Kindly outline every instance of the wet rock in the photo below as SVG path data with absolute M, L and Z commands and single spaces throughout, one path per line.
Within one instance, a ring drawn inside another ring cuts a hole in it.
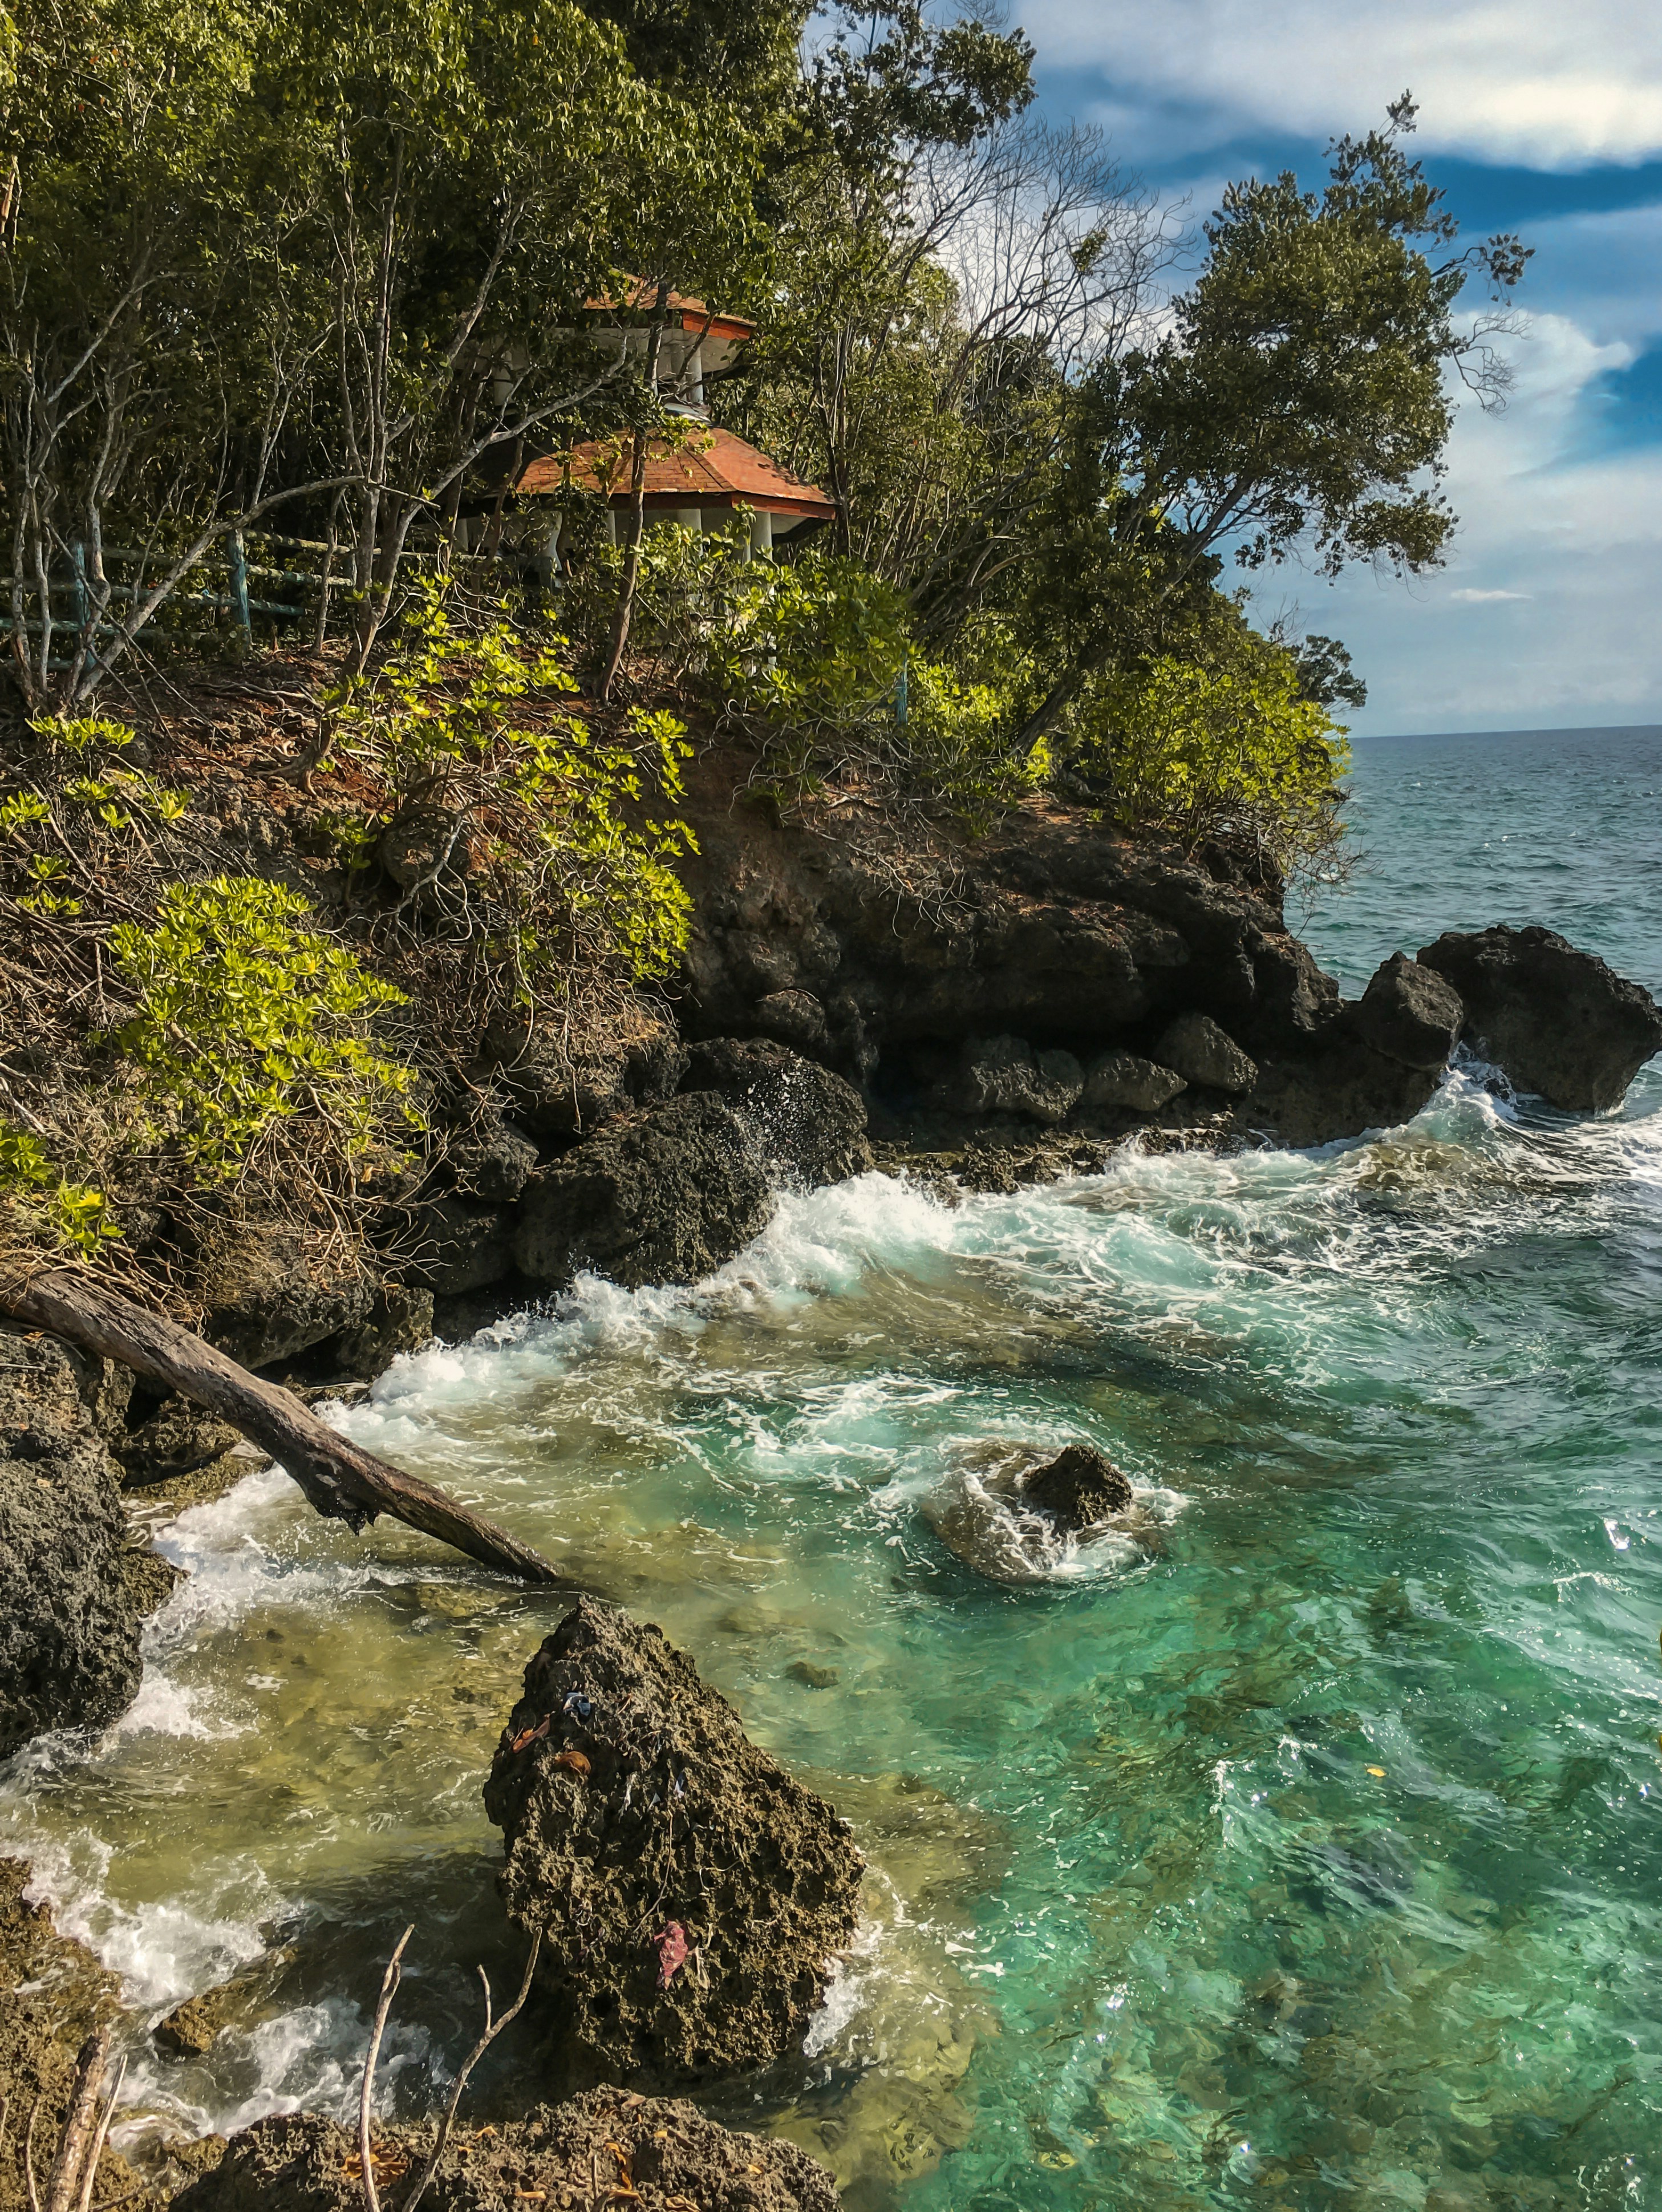
M 773 1040 L 719 1040 L 696 1044 L 690 1050 L 684 1083 L 686 1092 L 713 1092 L 740 1115 L 762 1160 L 804 1189 L 816 1188 L 865 1171 L 872 1165 L 865 1105 L 858 1092 L 841 1077 Z
M 1082 1103 L 1088 1108 L 1123 1109 L 1146 1113 L 1159 1112 L 1187 1087 L 1184 1078 L 1174 1070 L 1128 1051 L 1112 1051 L 1094 1060 L 1086 1074 Z
M 109 1449 L 122 1469 L 126 1487 L 143 1488 L 180 1480 L 213 1464 L 242 1442 L 240 1431 L 182 1398 L 173 1395 L 145 1421 L 112 1438 Z
M 1180 1017 L 1168 1028 L 1155 1048 L 1156 1060 L 1180 1075 L 1186 1083 L 1239 1095 L 1252 1090 L 1259 1071 L 1254 1062 L 1209 1015 L 1193 1011 Z
M 1397 952 L 1374 973 L 1351 1017 L 1354 1033 L 1373 1049 L 1411 1068 L 1440 1070 L 1446 1066 L 1463 1024 L 1465 1011 L 1459 994 L 1442 975 Z
M 814 994 L 796 988 L 767 994 L 755 1002 L 751 1018 L 762 1033 L 809 1054 L 823 1048 L 829 1042 L 829 1027 L 822 1002 Z
M 94 1363 L 83 1362 L 58 1340 L 0 1324 L 0 1759 L 48 1729 L 103 1726 L 129 1705 L 140 1679 L 139 1639 L 144 1618 L 172 1587 L 171 1571 L 151 1572 L 131 1549 L 117 1469 L 98 1434 L 89 1401 Z
M 628 2203 L 647 2212 L 835 2212 L 839 2201 L 828 2172 L 795 2144 L 724 2128 L 684 2101 L 654 2099 L 603 2087 L 480 2135 L 458 2130 L 424 2202 L 437 2212 L 596 2212 L 605 2203 Z M 361 2212 L 355 2138 L 337 2123 L 309 2113 L 268 2117 L 230 2138 L 219 2165 L 173 2199 L 180 2212 Z M 375 2156 L 384 2202 L 397 2207 L 396 2184 L 424 2160 L 433 2139 L 430 2129 L 401 2128 L 378 2132 Z
M 1134 1504 L 1131 1481 L 1098 1451 L 1087 1445 L 1073 1445 L 1028 1476 L 1022 1487 L 1026 1501 L 1069 1530 L 1077 1531 L 1128 1510 Z
M 1347 1022 L 1336 1021 L 1320 1042 L 1293 1059 L 1266 1060 L 1249 1096 L 1242 1102 L 1239 1118 L 1243 1133 L 1255 1138 L 1270 1137 L 1293 1146 L 1316 1146 L 1408 1122 L 1428 1103 L 1442 1080 L 1444 1066 L 1413 1067 L 1373 1048 L 1351 1031 Z
M 541 1170 L 529 1188 L 515 1226 L 512 1255 L 521 1273 L 540 1284 L 562 1285 L 583 1270 L 592 1270 L 629 1288 L 698 1281 L 735 1255 L 765 1227 L 774 1208 L 767 1176 L 741 1117 L 719 1097 L 700 1091 L 619 1119 Z
M 0 2130 L 0 2212 L 25 2212 L 30 2200 L 20 2153 L 31 2109 L 39 2098 L 33 2136 L 39 2197 L 44 2202 L 50 2158 L 68 2114 L 77 2054 L 86 2035 L 119 2010 L 119 1984 L 81 1944 L 58 1933 L 45 1906 L 25 1901 L 32 1869 L 24 1861 L 0 1857 L 0 2100 L 4 2101 L 7 2122 Z M 132 2191 L 140 2179 L 117 2153 L 106 2147 L 97 2166 L 95 2202 L 109 2203 Z
M 823 1666 L 804 1659 L 791 1662 L 785 1671 L 788 1678 L 812 1689 L 823 1690 L 835 1686 L 840 1679 L 837 1668 Z
M 199 2057 L 209 2051 L 231 2014 L 234 1993 L 227 1987 L 209 1990 L 181 2003 L 156 2024 L 152 2033 L 156 2042 L 175 2057 Z
M 451 1298 L 488 1287 L 508 1275 L 513 1268 L 511 1218 L 500 1208 L 477 1205 L 455 1194 L 444 1194 L 411 1211 L 409 1232 L 403 1241 L 405 1264 L 436 1298 Z
M 855 1928 L 862 1861 L 834 1811 L 748 1740 L 737 1716 L 658 1629 L 583 1599 L 532 1659 L 485 1787 L 485 1809 L 507 1842 L 501 1890 L 509 1914 L 522 1929 L 545 1930 L 542 1966 L 578 2053 L 611 2079 L 666 2081 L 736 2073 L 770 2064 L 799 2042 L 828 1985 L 833 1956 L 848 1944 Z
M 1514 1083 L 1568 1112 L 1600 1112 L 1619 1105 L 1638 1070 L 1662 1048 L 1662 1011 L 1645 988 L 1617 975 L 1601 958 L 1579 951 L 1561 936 L 1544 927 L 1499 925 L 1477 933 L 1446 933 L 1416 956 L 1421 965 L 1445 977 L 1464 1001 L 1465 1040 L 1504 1069 Z
M 921 1505 L 925 1517 L 949 1552 L 974 1571 L 994 1581 L 1017 1585 L 1048 1579 L 1080 1552 L 1080 1538 L 1102 1554 L 1103 1564 L 1128 1563 L 1160 1541 L 1158 1522 L 1137 1506 L 1130 1484 L 1109 1463 L 1080 1447 L 1061 1455 L 1070 1464 L 1052 1480 L 1056 1510 L 1030 1495 L 1028 1482 L 1039 1471 L 1039 1455 L 1029 1447 L 992 1443 L 969 1452 Z
M 379 1292 L 366 1320 L 329 1340 L 318 1350 L 318 1363 L 336 1377 L 373 1381 L 398 1355 L 422 1350 L 434 1336 L 434 1294 L 432 1289 L 388 1285 Z
M 1079 1101 L 1084 1088 L 1084 1073 L 1075 1055 L 1064 1050 L 1034 1051 L 1023 1039 L 1010 1035 L 967 1042 L 955 1068 L 937 1090 L 937 1103 L 949 1110 L 967 1115 L 1018 1113 L 1052 1125 L 1065 1120 Z

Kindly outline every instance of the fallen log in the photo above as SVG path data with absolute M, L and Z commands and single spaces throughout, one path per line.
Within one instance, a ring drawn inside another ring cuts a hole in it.
M 0 1279 L 0 1312 L 65 1339 L 81 1349 L 110 1358 L 189 1398 L 237 1428 L 282 1466 L 322 1516 L 343 1520 L 357 1534 L 384 1512 L 487 1565 L 525 1581 L 551 1584 L 562 1580 L 552 1563 L 440 1489 L 379 1459 L 329 1427 L 288 1391 L 248 1371 L 197 1335 L 76 1269 L 52 1268 Z

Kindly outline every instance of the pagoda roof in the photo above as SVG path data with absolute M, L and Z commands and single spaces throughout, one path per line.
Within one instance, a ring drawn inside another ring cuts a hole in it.
M 769 457 L 724 428 L 701 428 L 684 444 L 657 434 L 648 442 L 644 493 L 648 509 L 746 506 L 762 512 L 828 520 L 836 514 L 834 505 L 821 489 L 804 481 Z M 604 496 L 613 507 L 627 505 L 630 499 L 631 456 L 627 439 L 584 442 L 567 454 L 551 454 L 530 462 L 514 487 L 523 496 L 550 494 L 569 487 Z
M 665 320 L 671 325 L 712 337 L 741 342 L 753 336 L 756 326 L 752 319 L 713 310 L 701 299 L 671 290 L 665 302 Z M 646 279 L 631 279 L 622 300 L 605 295 L 588 299 L 584 305 L 591 312 L 605 313 L 652 314 L 657 304 L 658 285 Z

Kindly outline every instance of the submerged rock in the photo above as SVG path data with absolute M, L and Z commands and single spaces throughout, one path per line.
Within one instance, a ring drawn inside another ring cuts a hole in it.
M 161 1561 L 131 1547 L 116 1468 L 94 1425 L 91 1402 L 100 1363 L 84 1361 L 56 1340 L 0 1324 L 0 1759 L 49 1729 L 103 1726 L 130 1704 L 141 1677 L 139 1644 L 144 1618 L 172 1586 L 172 1573 Z
M 730 1260 L 766 1227 L 774 1208 L 768 1177 L 744 1124 L 724 1099 L 699 1091 L 616 1120 L 541 1170 L 529 1186 L 513 1231 L 513 1256 L 520 1272 L 539 1284 L 562 1285 L 586 1268 L 628 1287 L 695 1282 Z
M 1418 952 L 1419 963 L 1446 978 L 1464 1001 L 1465 1040 L 1504 1069 L 1515 1084 L 1568 1112 L 1605 1112 L 1619 1104 L 1640 1068 L 1662 1048 L 1662 1011 L 1645 988 L 1618 975 L 1602 959 L 1577 949 L 1548 928 L 1499 925 L 1478 933 L 1447 933 Z
M 1129 1510 L 1134 1502 L 1130 1480 L 1091 1446 L 1070 1445 L 1052 1462 L 1027 1476 L 1022 1486 L 1025 1501 L 1071 1530 L 1077 1531 Z
M 804 1188 L 811 1190 L 868 1170 L 872 1164 L 865 1105 L 858 1092 L 846 1079 L 773 1039 L 716 1039 L 692 1047 L 682 1088 L 688 1093 L 715 1093 L 741 1116 L 762 1159 Z
M 1017 1585 L 1049 1579 L 1078 1554 L 1080 1540 L 1103 1547 L 1102 1564 L 1131 1563 L 1148 1545 L 1159 1543 L 1157 1522 L 1138 1508 L 1129 1480 L 1091 1447 L 1072 1446 L 1041 1468 L 1031 1447 L 993 1443 L 973 1451 L 923 1503 L 924 1516 L 947 1548 L 966 1565 L 994 1581 Z
M 863 1861 L 834 1810 L 748 1740 L 736 1714 L 656 1628 L 584 1598 L 533 1657 L 485 1786 L 485 1809 L 507 1842 L 501 1890 L 509 1914 L 524 1929 L 545 1931 L 541 1976 L 557 1996 L 575 2051 L 611 2078 L 671 2081 L 730 2074 L 767 2065 L 798 2043 L 855 1926 Z
M 797 2145 L 725 2128 L 682 2101 L 657 2100 L 603 2087 L 482 2134 L 458 2129 L 422 2204 L 440 2212 L 558 2212 L 625 2203 L 649 2212 L 835 2212 L 839 2200 L 828 2172 Z M 271 2116 L 232 2136 L 218 2165 L 173 2199 L 180 2212 L 361 2212 L 362 2200 L 355 2137 L 333 2120 L 304 2113 Z M 383 2202 L 396 2212 L 398 2182 L 420 2169 L 434 2139 L 430 2128 L 378 2130 L 374 2156 Z
M 1168 1028 L 1155 1048 L 1156 1060 L 1174 1071 L 1187 1083 L 1236 1095 L 1252 1089 L 1259 1071 L 1251 1057 L 1206 1013 L 1193 1012 L 1182 1015 Z

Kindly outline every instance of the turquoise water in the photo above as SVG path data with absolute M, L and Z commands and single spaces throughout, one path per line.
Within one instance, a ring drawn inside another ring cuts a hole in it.
M 598 1285 L 490 1342 L 401 1363 L 351 1425 L 365 1438 L 458 1487 L 683 1643 L 762 1739 L 845 1807 L 871 1856 L 870 1923 L 798 2065 L 722 2108 L 788 2130 L 831 2160 L 860 2212 L 1085 2212 L 1088 2207 L 1662 2208 L 1662 1063 L 1652 1064 L 1618 1116 L 1578 1124 L 1458 1076 L 1410 1128 L 1313 1156 L 1125 1159 L 1106 1176 L 948 1209 L 877 1177 L 786 1204 L 766 1237 L 699 1292 L 626 1295 Z M 395 2106 L 420 2109 L 470 2036 L 472 1962 L 510 1974 L 477 1787 L 519 1672 L 558 1604 L 488 1584 L 397 1529 L 357 1541 L 315 1521 L 270 1473 L 178 1523 L 165 1541 L 194 1574 L 156 1625 L 139 1706 L 102 1744 L 38 1747 L 0 1789 L 0 1840 L 33 1850 L 45 1889 L 155 2014 L 193 1989 L 240 1973 L 234 2023 L 203 2063 L 135 2054 L 129 2132 L 228 2124 L 278 2104 L 348 2101 L 379 1960 L 407 1919 L 418 1923 L 385 2085 Z M 1541 919 L 1662 988 L 1656 830 L 1662 734 L 1376 743 L 1356 779 L 1371 870 L 1311 930 L 1353 988 L 1385 953 L 1458 923 Z M 1077 1552 L 1041 1586 L 986 1584 L 942 1548 L 925 1508 L 979 1445 L 1097 1440 L 1139 1485 L 1142 1535 Z

